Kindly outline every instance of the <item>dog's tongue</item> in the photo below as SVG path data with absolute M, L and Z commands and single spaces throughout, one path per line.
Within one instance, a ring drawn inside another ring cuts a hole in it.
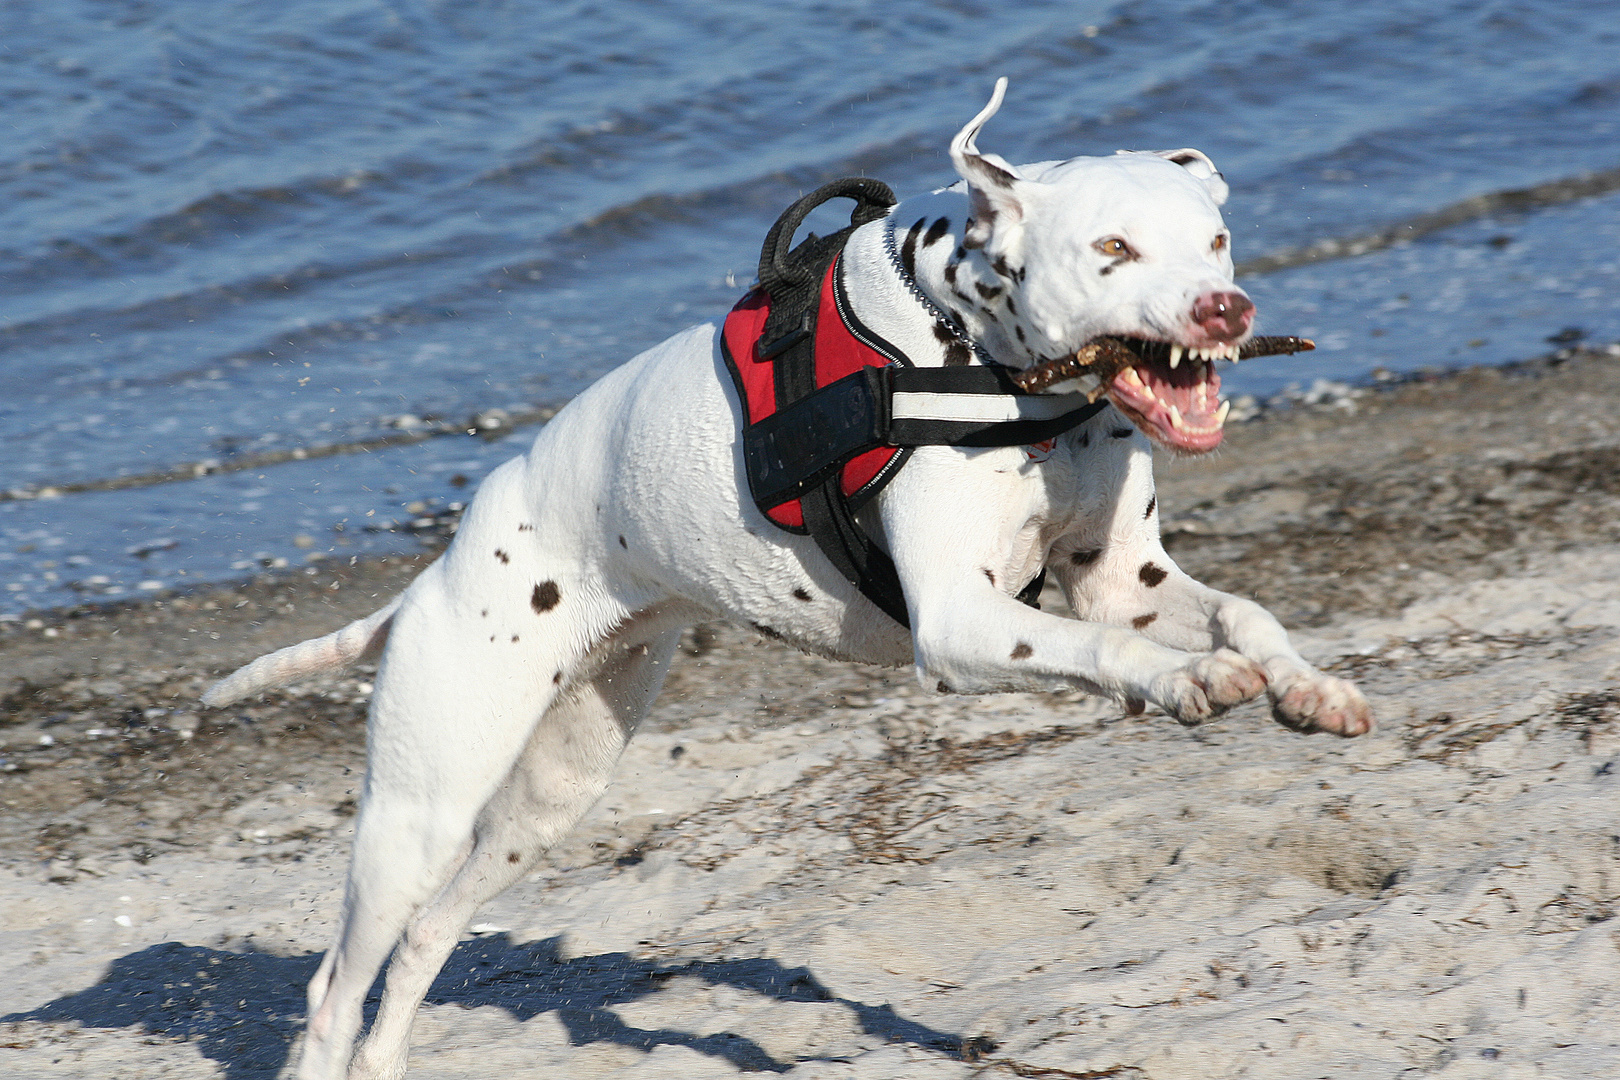
M 1220 380 L 1209 361 L 1186 359 L 1173 369 L 1163 360 L 1144 360 L 1124 368 L 1109 385 L 1109 398 L 1155 441 L 1172 449 L 1191 454 L 1206 453 L 1220 444 L 1228 406 L 1219 399 Z

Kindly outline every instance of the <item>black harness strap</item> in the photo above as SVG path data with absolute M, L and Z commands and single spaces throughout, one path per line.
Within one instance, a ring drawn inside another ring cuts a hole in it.
M 868 367 L 810 393 L 744 430 L 744 454 L 755 502 L 766 508 L 803 496 L 856 456 L 881 446 L 947 445 L 965 447 L 993 447 L 1032 444 L 1054 438 L 1080 424 L 1105 407 L 1106 401 L 1089 402 L 1079 394 L 1032 399 L 1037 416 L 1002 420 L 948 415 L 950 405 L 937 402 L 942 397 L 1003 401 L 1018 392 L 1004 369 L 976 366 L 950 368 Z M 930 413 L 908 413 L 910 397 L 927 397 Z
M 796 201 L 771 228 L 762 247 L 759 269 L 760 286 L 770 295 L 771 307 L 761 338 L 760 356 L 773 357 L 777 413 L 815 394 L 814 332 L 822 279 L 857 227 L 884 217 L 896 201 L 890 187 L 868 178 L 847 178 L 829 183 Z M 842 575 L 899 624 L 909 628 L 909 618 L 894 563 L 856 524 L 836 472 L 845 460 L 839 442 L 839 458 L 819 468 L 820 484 L 799 484 L 805 529 Z M 814 207 L 840 196 L 857 201 L 848 226 L 823 239 L 812 234 L 789 252 L 794 232 Z M 796 433 L 801 440 L 822 441 L 821 421 L 837 424 L 837 402 L 825 402 Z M 764 464 L 764 459 L 748 455 L 749 434 L 758 424 L 744 432 L 745 458 Z

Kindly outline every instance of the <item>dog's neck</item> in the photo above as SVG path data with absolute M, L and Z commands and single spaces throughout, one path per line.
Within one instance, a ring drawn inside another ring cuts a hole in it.
M 993 263 L 982 251 L 965 248 L 962 241 L 968 214 L 967 200 L 957 193 L 945 191 L 907 200 L 887 217 L 860 230 L 850 239 L 847 264 L 862 282 L 850 292 L 860 298 L 856 313 L 903 349 L 918 366 L 952 366 L 989 361 L 1023 368 L 1044 358 L 1020 315 L 1015 296 L 1022 269 Z

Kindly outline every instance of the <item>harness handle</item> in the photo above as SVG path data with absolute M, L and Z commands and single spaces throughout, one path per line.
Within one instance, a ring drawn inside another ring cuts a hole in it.
M 857 202 L 850 219 L 850 229 L 884 217 L 897 201 L 891 188 L 879 180 L 863 177 L 849 177 L 830 182 L 800 198 L 787 209 L 770 229 L 762 247 L 758 273 L 760 285 L 776 299 L 787 289 L 801 288 L 819 279 L 820 274 L 803 259 L 793 260 L 791 246 L 794 235 L 809 213 L 821 204 L 836 198 L 849 198 Z M 809 246 L 817 239 L 813 235 L 804 242 Z

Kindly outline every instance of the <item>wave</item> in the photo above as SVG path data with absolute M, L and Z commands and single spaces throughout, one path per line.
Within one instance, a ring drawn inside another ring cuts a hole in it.
M 1260 275 L 1331 260 L 1349 258 L 1408 243 L 1437 232 L 1496 215 L 1526 213 L 1620 190 L 1620 167 L 1581 174 L 1528 187 L 1481 194 L 1367 233 L 1319 240 L 1305 247 L 1287 248 L 1240 262 L 1235 267 L 1238 276 Z

